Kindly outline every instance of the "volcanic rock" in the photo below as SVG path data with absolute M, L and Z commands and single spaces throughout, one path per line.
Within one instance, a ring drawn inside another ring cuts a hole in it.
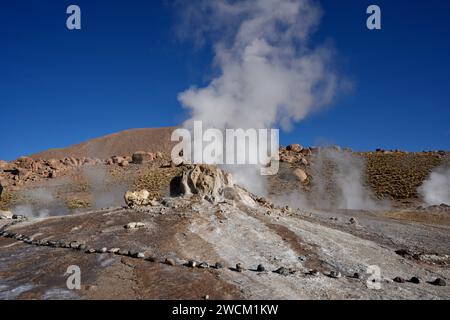
M 224 192 L 226 188 L 230 188 L 234 185 L 230 174 L 224 172 L 215 166 L 202 164 L 202 165 L 189 166 L 178 176 L 173 179 L 170 184 L 170 192 L 172 196 L 187 196 L 198 195 L 203 199 L 215 202 L 222 200 L 224 197 Z

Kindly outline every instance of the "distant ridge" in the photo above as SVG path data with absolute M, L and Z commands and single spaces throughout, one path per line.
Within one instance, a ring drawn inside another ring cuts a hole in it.
M 176 127 L 162 127 L 160 128 L 147 128 L 131 129 L 122 131 L 97 138 L 63 148 L 56 148 L 30 155 L 33 159 L 61 159 L 67 157 L 77 157 L 75 158 L 90 157 L 104 159 L 116 155 L 130 155 L 137 151 L 141 151 L 155 152 L 160 151 L 165 153 L 170 151 L 174 143 L 170 141 L 171 134 Z

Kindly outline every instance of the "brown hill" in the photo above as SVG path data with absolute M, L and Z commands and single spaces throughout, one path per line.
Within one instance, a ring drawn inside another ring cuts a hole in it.
M 151 128 L 131 129 L 93 139 L 64 148 L 49 149 L 49 150 L 34 154 L 29 156 L 35 159 L 61 159 L 67 157 L 76 157 L 74 158 L 90 157 L 104 159 L 116 155 L 130 155 L 135 152 L 140 150 L 150 152 L 170 152 L 171 148 L 173 144 L 170 140 L 171 133 L 176 127 L 163 127 L 161 128 Z

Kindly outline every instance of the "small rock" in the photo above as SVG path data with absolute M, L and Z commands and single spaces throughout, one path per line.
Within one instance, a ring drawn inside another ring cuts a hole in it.
M 118 253 L 120 250 L 120 248 L 112 248 L 107 251 L 110 253 Z
M 265 271 L 265 267 L 261 264 L 258 265 L 256 270 L 259 272 L 261 272 Z
M 133 229 L 145 227 L 145 224 L 141 222 L 131 222 L 124 226 L 125 229 Z
M 199 264 L 198 267 L 201 268 L 209 268 L 209 264 L 207 262 L 203 262 Z
M 224 266 L 221 262 L 216 262 L 215 265 L 216 270 L 217 269 L 221 269 L 225 267 Z
M 312 276 L 319 276 L 320 274 L 320 272 L 318 270 L 314 269 L 311 270 L 307 273 Z
M 419 284 L 421 282 L 419 278 L 414 276 L 415 277 L 413 277 L 408 281 L 415 284 Z
M 164 263 L 171 266 L 175 266 L 176 264 L 174 259 L 170 258 L 166 258 Z
M 121 255 L 125 256 L 129 256 L 130 255 L 130 251 L 126 250 L 121 250 L 123 249 L 119 250 L 118 254 Z
M 87 246 L 84 244 L 80 244 L 77 249 L 83 251 L 87 249 Z
M 306 261 L 307 259 L 308 258 L 304 255 L 301 256 L 300 257 L 299 255 L 298 260 L 302 261 Z
M 284 276 L 288 276 L 290 273 L 288 269 L 284 267 L 281 267 L 276 270 L 274 272 Z
M 69 248 L 76 249 L 79 247 L 79 243 L 75 241 L 71 242 L 70 242 L 69 246 L 71 247 Z
M 106 253 L 108 251 L 106 247 L 104 247 L 100 249 L 99 252 L 102 253 Z
M 356 218 L 352 217 L 349 219 L 350 224 L 357 224 L 357 222 Z
M 139 252 L 136 254 L 136 258 L 143 259 L 145 258 L 145 254 L 141 252 Z
M 237 272 L 243 272 L 244 270 L 244 269 L 241 263 L 237 263 L 239 264 L 236 264 L 236 268 L 235 268 Z
M 342 276 L 342 274 L 338 271 L 332 270 L 331 272 L 330 270 L 329 277 L 334 278 L 341 278 Z
M 202 299 L 209 300 L 210 296 L 209 298 L 209 295 L 206 295 L 202 297 L 204 298 Z
M 195 268 L 197 265 L 196 261 L 192 260 L 189 260 L 188 263 L 188 267 Z
M 86 250 L 85 252 L 91 254 L 96 252 L 96 250 L 91 248 L 91 249 Z
M 436 278 L 434 281 L 430 282 L 432 284 L 436 286 L 446 286 L 446 284 L 445 280 L 444 280 L 440 278 Z
M 363 277 L 357 272 L 356 271 L 353 275 L 353 278 L 357 279 L 361 279 Z
M 392 280 L 397 283 L 404 283 L 406 282 L 405 279 L 404 279 L 400 277 L 396 277 Z

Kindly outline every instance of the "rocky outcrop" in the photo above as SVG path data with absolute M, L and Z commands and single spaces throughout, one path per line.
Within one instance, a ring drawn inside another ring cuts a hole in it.
M 233 187 L 233 182 L 230 174 L 224 172 L 216 166 L 202 164 L 202 165 L 187 166 L 187 168 L 178 176 L 173 179 L 170 186 L 170 191 L 172 196 L 185 196 L 198 195 L 200 198 L 215 202 L 223 198 L 224 194 L 226 188 Z
M 215 166 L 211 165 L 202 164 L 200 165 L 187 165 L 181 174 L 172 179 L 170 186 L 170 190 L 171 196 L 177 196 L 186 197 L 197 196 L 212 203 L 224 201 L 225 199 L 242 203 L 253 207 L 255 203 L 251 194 L 242 188 L 234 184 L 231 174 L 226 172 Z

